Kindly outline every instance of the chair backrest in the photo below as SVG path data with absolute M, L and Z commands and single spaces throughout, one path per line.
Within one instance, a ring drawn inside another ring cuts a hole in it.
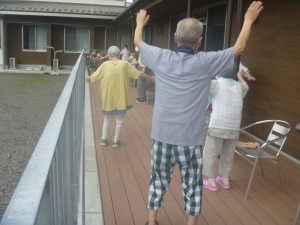
M 280 139 L 272 143 L 272 145 L 276 147 L 277 151 L 276 157 L 279 155 L 286 140 L 287 136 L 290 131 L 290 125 L 288 122 L 280 120 L 274 120 L 274 123 L 272 128 L 268 136 L 267 141 L 271 141 L 280 138 Z

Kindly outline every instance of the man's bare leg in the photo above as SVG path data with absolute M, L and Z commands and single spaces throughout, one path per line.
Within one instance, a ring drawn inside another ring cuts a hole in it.
M 157 225 L 156 221 L 157 217 L 157 210 L 149 210 L 148 217 L 148 225 Z
M 198 216 L 199 215 L 196 216 L 188 215 L 188 225 L 196 225 L 197 224 Z

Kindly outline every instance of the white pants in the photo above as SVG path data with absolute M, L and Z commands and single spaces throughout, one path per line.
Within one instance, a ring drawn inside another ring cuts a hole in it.
M 207 135 L 203 152 L 203 175 L 207 176 L 209 178 L 214 178 L 216 177 L 215 168 L 215 164 L 218 157 L 220 154 L 220 158 L 219 173 L 220 175 L 225 178 L 229 178 L 233 163 L 234 157 L 234 153 L 236 145 L 238 141 L 237 139 L 226 139 L 218 138 L 213 136 Z
M 104 119 L 102 131 L 102 137 L 108 138 L 108 129 L 110 124 L 113 120 L 115 118 L 116 123 L 114 139 L 119 140 L 120 138 L 121 129 L 123 125 L 126 113 L 122 114 L 115 114 L 111 115 L 105 114 Z

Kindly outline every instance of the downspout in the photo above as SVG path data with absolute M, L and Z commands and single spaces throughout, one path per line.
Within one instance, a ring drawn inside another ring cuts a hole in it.
M 192 13 L 191 12 L 191 8 L 192 0 L 188 0 L 187 7 L 187 18 L 189 18 L 193 15 L 191 15 Z

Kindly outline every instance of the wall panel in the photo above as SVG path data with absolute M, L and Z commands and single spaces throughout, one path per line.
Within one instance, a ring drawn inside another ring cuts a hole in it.
M 253 31 L 250 37 L 248 46 L 245 52 L 241 58 L 242 62 L 250 69 L 252 73 L 257 79 L 255 82 L 250 82 L 250 89 L 244 101 L 243 118 L 243 124 L 250 123 L 257 120 L 270 119 L 280 119 L 288 121 L 292 127 L 292 131 L 286 142 L 285 151 L 299 158 L 300 160 L 300 131 L 295 131 L 295 126 L 300 120 L 300 46 L 300 1 L 292 0 L 283 1 L 276 0 L 274 1 L 263 1 L 264 8 L 260 17 L 253 27 Z M 245 10 L 251 2 L 245 0 L 244 4 Z M 262 135 L 263 131 L 256 131 L 258 136 Z

